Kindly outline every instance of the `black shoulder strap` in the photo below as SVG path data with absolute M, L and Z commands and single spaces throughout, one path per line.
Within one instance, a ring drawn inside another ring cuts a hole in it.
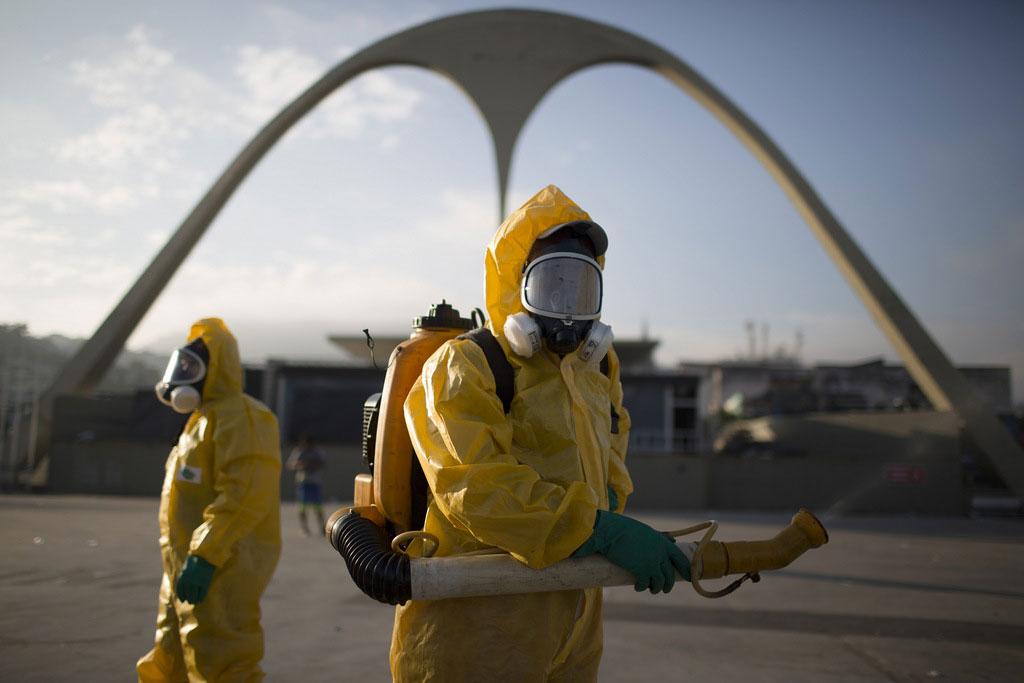
M 611 434 L 619 434 L 619 415 L 615 409 L 613 402 L 610 406 L 611 424 Z M 610 369 L 609 354 L 606 354 L 600 362 L 600 369 L 601 373 L 610 379 Z
M 514 392 L 514 371 L 498 341 L 487 327 L 480 327 L 457 337 L 461 339 L 467 339 L 476 343 L 483 352 L 494 377 L 496 386 L 496 394 L 502 402 L 506 415 L 510 410 Z
M 458 338 L 471 340 L 479 346 L 483 352 L 494 377 L 497 395 L 501 401 L 506 414 L 510 411 L 514 390 L 514 371 L 498 341 L 487 327 L 480 327 L 458 336 Z M 600 362 L 600 370 L 605 376 L 610 378 L 610 366 L 607 353 Z M 617 435 L 619 418 L 617 411 L 611 405 L 612 433 Z

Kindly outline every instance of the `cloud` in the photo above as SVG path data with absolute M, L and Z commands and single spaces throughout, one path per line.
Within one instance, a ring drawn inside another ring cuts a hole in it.
M 152 96 L 157 92 L 164 76 L 174 63 L 174 54 L 154 44 L 151 34 L 143 25 L 136 25 L 125 36 L 126 46 L 117 52 L 113 58 L 101 63 L 95 63 L 88 60 L 76 60 L 71 67 L 74 82 L 88 90 L 92 102 L 105 107 L 127 107 L 136 104 L 141 96 Z
M 9 197 L 28 204 L 40 206 L 54 213 L 65 214 L 83 208 L 104 213 L 109 213 L 131 208 L 137 206 L 141 198 L 149 199 L 159 195 L 159 187 L 155 185 L 128 186 L 124 185 L 96 186 L 81 180 L 67 181 L 34 181 L 8 192 Z
M 480 236 L 479 242 L 473 242 L 473 248 L 482 258 L 484 248 L 489 241 L 496 227 L 496 195 L 489 192 L 449 188 L 441 190 L 438 196 L 438 204 L 426 217 L 419 228 L 427 238 L 462 245 L 471 240 L 468 236 Z
M 57 150 L 57 159 L 105 167 L 119 166 L 128 161 L 147 159 L 155 170 L 167 170 L 173 158 L 177 156 L 173 152 L 175 145 L 188 137 L 187 129 L 181 127 L 171 114 L 160 106 L 150 103 L 142 103 L 133 106 L 126 112 L 112 116 L 91 132 L 71 138 L 60 144 Z
M 255 121 L 265 121 L 314 82 L 323 72 L 323 67 L 317 59 L 291 48 L 265 49 L 252 44 L 239 48 L 234 71 L 240 79 L 248 94 L 241 104 L 248 118 Z
M 170 51 L 158 45 L 146 26 L 138 25 L 130 30 L 119 45 L 99 60 L 81 59 L 71 63 L 72 81 L 85 91 L 90 101 L 110 114 L 91 130 L 71 137 L 56 145 L 57 160 L 76 163 L 80 168 L 98 168 L 123 171 L 142 166 L 148 173 L 170 173 L 181 156 L 178 150 L 198 132 L 241 131 L 235 111 L 238 107 L 234 97 L 209 76 L 198 69 L 178 62 Z
M 5 256 L 16 257 L 14 245 L 25 246 L 35 249 L 46 247 L 70 245 L 73 241 L 67 229 L 46 227 L 42 225 L 25 211 L 23 206 L 14 204 L 3 208 L 0 212 L 0 239 L 5 245 Z M 6 271 L 17 279 L 18 265 L 18 258 L 11 258 L 11 268 L 0 268 L 0 271 Z
M 281 245 L 275 257 L 256 262 L 233 260 L 200 252 L 187 262 L 134 336 L 137 344 L 169 334 L 168 321 L 186 321 L 214 310 L 239 328 L 274 321 L 278 331 L 257 345 L 270 355 L 289 356 L 293 350 L 287 345 L 290 337 L 327 333 L 356 334 L 366 326 L 377 334 L 405 334 L 413 317 L 425 313 L 431 304 L 446 298 L 466 316 L 473 307 L 482 304 L 483 252 L 494 226 L 494 198 L 488 193 L 462 188 L 448 188 L 420 208 L 425 219 L 368 232 L 357 242 L 329 230 L 314 232 Z
M 418 91 L 400 84 L 388 74 L 372 72 L 363 75 L 355 81 L 351 88 L 340 91 L 326 103 L 324 114 L 327 132 L 336 136 L 351 138 L 358 135 L 372 124 L 399 121 L 411 116 L 422 96 Z
M 100 52 L 73 61 L 68 68 L 69 82 L 83 94 L 81 107 L 64 115 L 70 121 L 94 121 L 50 145 L 51 160 L 36 157 L 35 169 L 0 190 L 0 227 L 10 271 L 34 280 L 38 288 L 70 287 L 86 250 L 110 262 L 94 264 L 99 271 L 116 272 L 120 263 L 136 259 L 137 245 L 147 249 L 156 244 L 154 221 L 162 225 L 168 210 L 177 215 L 210 183 L 211 159 L 219 164 L 278 111 L 322 75 L 329 65 L 302 49 L 247 45 L 227 54 L 234 78 L 178 58 L 152 30 L 140 23 Z M 422 95 L 386 74 L 368 74 L 324 101 L 294 133 L 307 142 L 326 137 L 357 137 L 374 126 L 412 116 Z M 381 133 L 379 147 L 394 151 L 401 138 Z M 100 244 L 120 241 L 115 251 Z
M 300 133 L 316 138 L 328 137 L 355 138 L 375 124 L 399 121 L 411 116 L 423 96 L 418 90 L 402 84 L 388 74 L 371 72 L 362 75 L 328 97 L 299 129 Z M 248 44 L 239 50 L 235 70 L 248 92 L 241 105 L 245 114 L 253 122 L 265 122 L 312 84 L 327 71 L 328 66 L 311 56 L 291 48 L 268 49 Z M 394 135 L 380 144 L 393 146 L 398 142 Z
M 325 73 L 330 65 L 311 54 L 292 47 L 271 48 L 249 44 L 235 51 L 233 71 L 238 81 L 224 81 L 195 66 L 179 61 L 144 24 L 133 27 L 107 56 L 76 60 L 70 66 L 72 82 L 84 90 L 90 102 L 108 114 L 95 127 L 59 142 L 54 149 L 57 160 L 85 169 L 127 173 L 142 170 L 153 176 L 188 172 L 180 167 L 184 147 L 215 137 L 222 142 L 225 132 L 238 140 L 249 136 Z M 377 124 L 399 121 L 411 117 L 422 98 L 421 92 L 384 73 L 367 73 L 327 98 L 295 132 L 312 140 L 326 137 L 355 138 Z M 384 135 L 380 146 L 392 150 L 400 139 Z
M 86 201 L 91 198 L 91 192 L 84 182 L 77 180 L 72 181 L 39 181 L 28 184 L 9 193 L 9 196 L 29 203 L 44 204 L 51 210 L 55 212 L 67 212 L 69 205 Z

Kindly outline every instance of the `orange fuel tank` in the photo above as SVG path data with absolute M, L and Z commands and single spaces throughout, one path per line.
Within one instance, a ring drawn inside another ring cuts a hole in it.
M 366 474 L 357 476 L 354 506 L 358 508 L 372 507 L 389 523 L 393 534 L 421 527 L 427 498 L 427 485 L 417 462 L 405 423 L 403 409 L 405 398 L 418 377 L 423 364 L 444 342 L 470 330 L 475 325 L 471 319 L 460 317 L 459 312 L 446 302 L 432 306 L 429 315 L 415 318 L 411 336 L 395 348 L 389 359 L 378 413 L 372 479 Z

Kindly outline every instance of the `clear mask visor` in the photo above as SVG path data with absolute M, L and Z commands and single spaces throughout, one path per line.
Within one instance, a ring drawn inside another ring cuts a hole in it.
M 589 320 L 600 318 L 602 298 L 602 273 L 599 265 L 595 260 L 580 254 L 565 252 L 545 255 L 529 263 L 524 274 L 522 290 L 522 303 L 528 311 L 545 316 L 575 320 Z
M 197 383 L 204 378 L 206 373 L 206 367 L 204 361 L 195 353 L 187 348 L 180 348 L 173 352 L 160 382 L 169 386 L 177 386 Z

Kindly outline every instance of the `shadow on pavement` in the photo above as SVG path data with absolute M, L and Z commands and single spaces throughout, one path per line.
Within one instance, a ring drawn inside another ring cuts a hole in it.
M 789 611 L 745 610 L 696 608 L 689 606 L 656 606 L 649 604 L 635 604 L 606 602 L 603 608 L 605 619 L 615 621 L 628 621 L 648 624 L 659 623 L 693 626 L 795 632 L 838 636 L 851 635 L 989 644 L 1018 645 L 1024 641 L 1024 626 L 907 617 L 869 616 Z

